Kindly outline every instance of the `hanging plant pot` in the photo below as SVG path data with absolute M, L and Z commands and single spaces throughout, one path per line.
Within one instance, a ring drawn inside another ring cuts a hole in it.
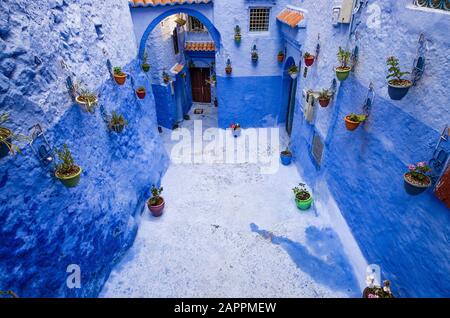
M 235 34 L 234 39 L 234 40 L 236 44 L 240 44 L 241 42 L 241 34 Z
M 424 180 L 420 181 L 412 177 L 411 173 L 409 172 L 404 174 L 404 183 L 405 191 L 410 195 L 415 196 L 420 194 L 424 192 L 430 187 L 432 183 L 430 178 L 428 176 L 424 176 Z
M 364 115 L 360 115 L 355 117 L 351 115 L 349 115 L 345 117 L 345 123 L 346 127 L 349 131 L 353 131 L 357 129 L 361 123 L 365 120 L 365 116 Z M 360 119 L 356 118 L 360 116 L 361 116 Z
M 114 78 L 115 82 L 119 85 L 124 85 L 126 81 L 126 75 L 127 74 L 123 73 L 118 74 L 114 73 Z
M 315 56 L 313 55 L 308 55 L 310 56 L 305 56 L 304 58 L 305 64 L 308 68 L 309 67 L 313 65 L 315 60 Z
M 147 206 L 149 210 L 154 217 L 160 217 L 163 213 L 164 208 L 165 206 L 165 202 L 164 198 L 160 196 L 157 201 L 157 202 L 152 204 L 152 198 L 147 201 Z
M 277 59 L 279 63 L 282 63 L 284 61 L 285 57 L 284 53 L 282 53 L 284 54 L 280 53 L 277 55 Z
M 294 80 L 298 77 L 298 73 L 289 73 L 290 77 Z
M 283 165 L 286 166 L 290 165 L 292 161 L 292 154 L 287 148 L 286 150 L 281 152 L 280 155 L 280 159 Z
M 150 64 L 146 63 L 142 64 L 142 69 L 145 73 L 149 72 L 150 68 Z
M 336 76 L 340 82 L 345 81 L 349 76 L 351 68 L 349 67 L 337 67 L 335 70 L 336 74 Z
M 259 56 L 256 54 L 252 54 L 252 57 L 251 58 L 253 63 L 256 64 L 258 62 Z
M 143 87 L 138 87 L 140 88 L 136 89 L 136 94 L 139 99 L 143 100 L 145 98 L 146 94 L 145 88 Z
M 5 157 L 9 154 L 10 150 L 7 145 L 8 144 L 10 145 L 12 141 L 12 131 L 6 128 L 2 127 L 1 131 L 0 154 L 0 159 Z
M 331 100 L 330 98 L 319 98 L 319 102 L 320 106 L 326 108 L 329 104 Z
M 227 75 L 231 75 L 232 73 L 232 67 L 231 66 L 227 66 L 225 69 L 225 71 Z
M 95 107 L 98 103 L 98 97 L 92 94 L 84 94 L 76 97 L 75 99 L 78 105 L 80 105 L 83 110 L 84 111 L 88 113 L 93 113 L 95 109 Z
M 412 85 L 412 82 L 408 80 L 403 80 L 399 81 L 395 80 L 392 80 L 388 82 L 388 93 L 391 99 L 394 100 L 400 100 L 404 98 L 407 94 L 409 90 Z
M 65 175 L 61 174 L 57 169 L 55 173 L 56 178 L 58 178 L 65 187 L 70 188 L 76 187 L 79 184 L 82 171 L 81 167 L 76 166 L 77 169 L 78 167 L 78 172 L 75 172 L 71 174 Z
M 123 124 L 115 124 L 117 125 L 112 125 L 110 126 L 112 131 L 116 132 L 117 133 L 122 133 L 124 129 L 125 125 Z

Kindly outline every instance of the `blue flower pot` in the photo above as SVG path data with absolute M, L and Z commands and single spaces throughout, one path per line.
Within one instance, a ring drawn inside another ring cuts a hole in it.
M 404 98 L 407 94 L 409 90 L 412 85 L 412 83 L 411 82 L 409 86 L 403 86 L 391 84 L 389 82 L 388 87 L 388 93 L 391 99 L 394 100 L 400 100 Z
M 282 153 L 281 152 L 280 157 L 281 161 L 284 166 L 287 166 L 291 164 L 292 160 L 292 154 L 288 155 L 286 155 Z

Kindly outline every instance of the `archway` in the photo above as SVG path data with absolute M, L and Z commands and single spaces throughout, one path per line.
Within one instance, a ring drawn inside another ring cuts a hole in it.
M 282 91 L 281 109 L 280 116 L 281 120 L 285 120 L 287 134 L 291 136 L 294 115 L 295 105 L 295 98 L 297 90 L 297 79 L 292 79 L 288 72 L 289 68 L 295 64 L 295 59 L 292 57 L 287 58 L 283 68 Z M 298 65 L 299 69 L 301 69 L 301 65 Z
M 216 50 L 220 50 L 221 46 L 221 37 L 219 32 L 211 21 L 204 15 L 198 11 L 193 9 L 185 8 L 173 8 L 164 12 L 152 20 L 146 29 L 140 41 L 139 48 L 139 58 L 143 59 L 145 52 L 145 48 L 147 40 L 151 33 L 160 22 L 166 18 L 172 15 L 180 13 L 184 13 L 194 17 L 201 21 L 207 29 L 215 43 Z

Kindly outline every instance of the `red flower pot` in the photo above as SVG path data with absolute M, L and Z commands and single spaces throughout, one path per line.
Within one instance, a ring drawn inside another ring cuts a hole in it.
M 139 99 L 141 99 L 141 100 L 145 98 L 146 94 L 146 91 L 144 90 L 136 90 L 136 93 Z
M 330 101 L 330 99 L 319 99 L 319 103 L 321 107 L 327 107 L 329 105 Z
M 164 208 L 165 206 L 165 202 L 164 198 L 160 197 L 161 201 L 161 203 L 160 204 L 155 206 L 150 204 L 150 200 L 147 201 L 147 204 L 148 208 L 153 216 L 156 217 L 160 217 L 163 213 Z
M 314 56 L 309 56 L 311 57 L 306 57 L 304 58 L 305 64 L 308 67 L 312 66 L 314 64 L 315 58 Z
M 277 58 L 279 63 L 282 63 L 284 60 L 285 56 L 283 55 L 278 55 Z

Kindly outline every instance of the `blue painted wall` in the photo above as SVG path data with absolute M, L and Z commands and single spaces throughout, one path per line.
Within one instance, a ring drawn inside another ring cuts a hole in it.
M 298 93 L 293 135 L 291 141 L 298 168 L 304 174 L 311 186 L 317 188 L 325 180 L 367 261 L 381 266 L 383 277 L 392 281 L 395 294 L 401 297 L 448 297 L 450 288 L 450 252 L 449 248 L 450 226 L 450 211 L 436 198 L 431 190 L 418 197 L 408 197 L 403 188 L 403 177 L 407 164 L 430 159 L 442 128 L 450 122 L 450 114 L 448 110 L 448 96 L 445 92 L 449 63 L 444 54 L 450 46 L 449 38 L 442 32 L 449 27 L 445 14 L 439 11 L 419 10 L 413 7 L 410 1 L 373 1 L 364 9 L 358 30 L 359 36 L 360 58 L 354 74 L 339 87 L 336 98 L 328 108 L 324 109 L 317 106 L 314 124 L 309 124 L 304 120 L 302 95 Z M 354 45 L 348 38 L 348 27 L 333 28 L 323 16 L 323 12 L 331 12 L 331 4 L 305 1 L 304 6 L 310 14 L 304 48 L 311 52 L 317 43 L 317 33 L 321 34 L 321 53 L 318 60 L 310 70 L 307 78 L 299 81 L 299 93 L 303 90 L 328 88 L 334 75 L 333 68 L 336 64 L 335 54 L 339 45 L 350 48 Z M 427 44 L 427 64 L 424 76 L 403 101 L 391 101 L 387 95 L 385 58 L 391 54 L 400 57 L 402 69 L 409 70 L 415 57 L 420 32 L 424 32 L 429 40 Z M 354 132 L 346 131 L 343 117 L 352 112 L 362 112 L 362 106 L 367 94 L 369 82 L 374 82 L 376 95 L 369 121 L 365 126 Z M 323 162 L 319 170 L 311 155 L 311 145 L 315 132 L 325 141 Z M 419 25 L 414 21 L 424 21 Z
M 143 209 L 152 183 L 158 183 L 169 162 L 157 130 L 155 105 L 150 83 L 136 62 L 131 62 L 136 56 L 136 44 L 131 37 L 132 25 L 126 1 L 103 4 L 103 10 L 99 11 L 95 3 L 74 1 L 5 1 L 0 4 L 0 78 L 9 84 L 0 90 L 0 112 L 9 111 L 13 120 L 7 125 L 19 133 L 28 133 L 28 127 L 41 122 L 52 146 L 58 147 L 67 142 L 75 160 L 84 170 L 78 188 L 67 189 L 53 177 L 52 168 L 43 168 L 29 147 L 24 146 L 20 156 L 2 158 L 0 165 L 0 290 L 12 290 L 21 297 L 95 297 L 101 289 L 111 269 L 133 242 L 137 229 L 137 217 Z M 98 108 L 95 114 L 86 114 L 70 100 L 63 82 L 69 73 L 99 94 L 99 106 L 109 113 L 117 109 L 130 123 L 120 135 L 108 131 Z M 107 58 L 133 75 L 136 85 L 144 85 L 149 93 L 144 101 L 137 101 L 130 79 L 123 87 L 118 87 L 110 77 L 105 63 Z M 81 268 L 81 289 L 70 289 L 66 287 L 67 266 L 75 263 Z M 105 39 L 98 39 L 92 20 L 101 23 L 105 32 Z M 62 58 L 70 71 L 62 70 L 59 63 Z

